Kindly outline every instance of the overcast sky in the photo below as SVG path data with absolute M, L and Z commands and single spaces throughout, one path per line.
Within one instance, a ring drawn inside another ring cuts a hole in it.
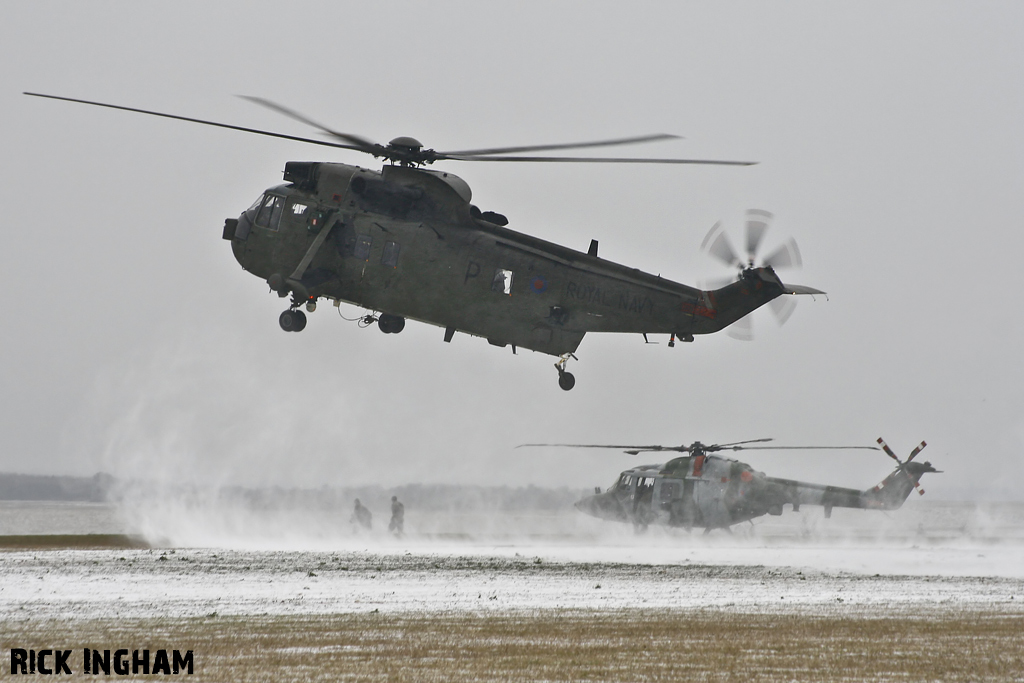
M 923 438 L 931 444 L 922 456 L 946 472 L 923 481 L 936 499 L 1021 499 L 1024 476 L 1024 302 L 1020 282 L 1024 237 L 1024 4 L 926 2 L 890 3 L 392 3 L 10 3 L 0 26 L 2 178 L 0 374 L 0 471 L 165 476 L 179 480 L 303 486 L 429 482 L 604 486 L 635 459 L 613 452 L 513 449 L 531 441 L 681 443 L 775 437 L 780 443 L 869 445 L 881 435 L 903 456 Z M 689 284 L 724 273 L 698 246 L 711 225 L 722 219 L 738 243 L 747 207 L 775 213 L 766 248 L 796 236 L 805 268 L 783 278 L 829 291 L 829 301 L 803 300 L 784 328 L 760 310 L 753 344 L 714 334 L 671 349 L 633 336 L 587 335 L 579 350 L 574 391 L 560 391 L 550 356 L 499 349 L 463 334 L 444 345 L 442 329 L 411 322 L 400 336 L 357 327 L 323 305 L 300 335 L 278 328 L 282 301 L 235 263 L 220 227 L 280 179 L 285 161 L 316 159 L 377 166 L 358 154 L 120 112 L 24 97 L 24 90 L 116 103 L 308 136 L 314 131 L 234 96 L 257 95 L 283 103 L 333 127 L 381 141 L 410 134 L 437 150 L 572 141 L 665 132 L 687 139 L 625 149 L 625 153 L 760 161 L 752 168 L 475 164 L 438 164 L 469 182 L 479 207 L 507 214 L 514 229 L 582 250 L 598 238 L 603 257 Z M 769 474 L 864 488 L 882 479 L 892 464 L 882 453 L 744 454 L 743 459 Z

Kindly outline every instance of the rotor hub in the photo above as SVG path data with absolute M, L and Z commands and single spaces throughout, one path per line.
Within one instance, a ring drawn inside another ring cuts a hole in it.
M 405 150 L 418 150 L 422 148 L 422 144 L 414 138 L 407 136 L 402 136 L 392 139 L 388 144 L 389 147 L 402 149 Z

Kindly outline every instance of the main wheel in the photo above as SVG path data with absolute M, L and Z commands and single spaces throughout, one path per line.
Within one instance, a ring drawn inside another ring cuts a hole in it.
M 565 391 L 569 391 L 574 387 L 575 383 L 574 375 L 568 372 L 561 372 L 558 379 L 558 383 L 561 389 Z
M 287 332 L 295 331 L 297 320 L 296 311 L 288 309 L 281 313 L 279 317 L 279 324 L 282 329 Z
M 289 309 L 281 313 L 279 317 L 279 323 L 282 329 L 287 332 L 297 332 L 302 330 L 306 325 L 306 316 L 302 311 Z

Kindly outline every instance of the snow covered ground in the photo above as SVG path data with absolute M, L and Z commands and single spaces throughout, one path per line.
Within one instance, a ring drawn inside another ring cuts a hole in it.
M 159 546 L 151 550 L 41 550 L 0 552 L 0 612 L 17 619 L 140 617 L 318 614 L 339 612 L 662 608 L 671 609 L 732 608 L 743 611 L 856 612 L 895 610 L 983 610 L 1019 614 L 1024 612 L 1024 553 L 1019 505 L 996 510 L 937 505 L 909 515 L 871 516 L 859 511 L 837 511 L 830 520 L 801 513 L 738 527 L 733 536 L 719 532 L 706 536 L 654 529 L 639 537 L 625 526 L 605 525 L 579 515 L 449 516 L 421 517 L 401 540 L 380 531 L 370 535 L 354 535 L 347 523 L 321 527 L 290 515 L 241 516 L 247 524 L 241 530 L 224 517 L 205 513 L 141 519 Z M 108 508 L 67 505 L 43 511 L 8 505 L 7 533 L 67 532 L 53 521 L 64 515 L 92 518 L 106 532 L 138 531 L 128 526 L 116 528 Z
M 1024 555 L 1020 548 L 945 549 L 768 548 L 709 546 L 684 550 L 648 547 L 612 548 L 498 547 L 439 545 L 430 549 L 398 544 L 388 549 L 301 552 L 194 549 L 110 551 L 67 550 L 0 553 L 0 612 L 16 618 L 108 618 L 181 617 L 211 615 L 318 614 L 345 612 L 410 611 L 665 608 L 734 608 L 746 611 L 858 611 L 896 608 L 1024 612 Z M 911 574 L 873 569 L 917 569 Z

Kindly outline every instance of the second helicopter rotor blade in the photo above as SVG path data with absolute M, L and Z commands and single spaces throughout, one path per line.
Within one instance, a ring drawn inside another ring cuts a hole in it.
M 529 444 L 520 444 L 515 448 L 528 447 L 560 447 L 583 448 L 595 448 L 610 449 L 634 451 L 638 452 L 643 451 L 676 451 L 682 448 L 688 449 L 690 447 L 685 447 L 650 445 L 643 446 L 631 445 L 584 444 L 543 443 L 531 443 Z
M 715 444 L 705 447 L 705 450 L 712 450 L 710 449 L 721 450 L 726 449 L 739 450 L 747 448 L 744 444 L 769 442 L 775 440 L 772 438 L 757 438 L 759 439 L 746 440 L 738 442 L 734 442 L 723 444 Z
M 742 450 L 871 450 L 876 451 L 880 449 L 872 446 L 752 446 L 742 448 Z
M 877 438 L 877 442 L 881 447 L 884 452 L 890 457 L 896 461 L 901 465 L 904 464 L 900 460 L 881 437 Z
M 668 134 L 654 134 L 642 136 L 586 142 L 516 146 L 469 150 L 445 151 L 437 153 L 446 157 L 463 156 L 479 156 L 566 149 L 576 149 L 634 144 L 672 139 L 680 139 L 680 136 Z
M 906 461 L 908 462 L 912 461 L 916 456 L 919 453 L 926 447 L 927 443 L 923 440 L 911 453 Z
M 795 239 L 792 238 L 773 252 L 763 260 L 763 265 L 769 266 L 774 269 L 795 267 L 799 268 L 802 264 L 800 253 Z
M 753 317 L 752 313 L 748 313 L 730 325 L 726 329 L 726 334 L 732 338 L 742 341 L 753 341 L 754 337 L 752 321 Z
M 716 222 L 709 231 L 705 237 L 701 245 L 701 249 L 730 266 L 740 266 L 742 263 L 733 248 L 722 226 L 721 222 Z
M 759 162 L 686 159 L 658 158 L 584 157 L 508 156 L 467 156 L 455 154 L 444 154 L 438 153 L 438 158 L 443 160 L 501 162 L 541 162 L 564 163 L 603 163 L 608 164 L 615 163 L 638 164 L 687 164 L 710 165 L 746 166 L 754 165 Z
M 786 323 L 795 310 L 797 303 L 792 297 L 785 296 L 781 296 L 774 299 L 769 302 L 769 308 L 775 316 L 780 326 Z
M 773 217 L 771 213 L 763 210 L 755 209 L 751 209 L 747 211 L 746 228 L 746 246 L 748 259 L 748 263 L 752 265 L 760 245 Z
M 29 92 L 24 92 L 24 95 L 89 105 L 177 120 L 251 133 L 272 137 L 323 146 L 361 151 L 366 151 L 364 148 L 349 144 L 312 139 L 212 121 L 131 107 L 65 97 Z

